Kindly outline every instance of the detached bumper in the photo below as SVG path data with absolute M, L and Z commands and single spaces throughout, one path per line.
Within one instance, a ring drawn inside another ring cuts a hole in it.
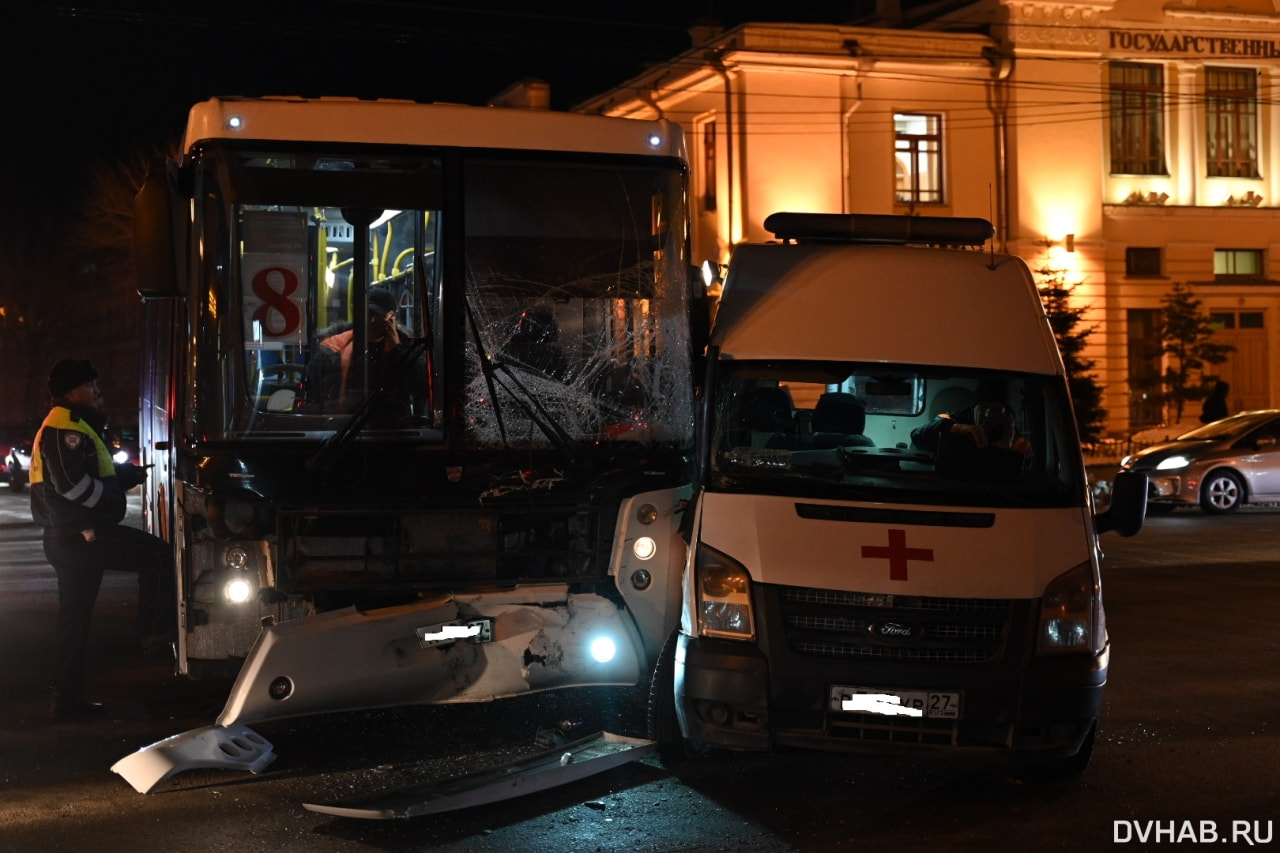
M 374 611 L 341 610 L 264 627 L 244 663 L 218 722 L 222 726 L 322 713 L 416 704 L 483 701 L 551 688 L 596 685 L 635 685 L 647 669 L 641 639 L 627 616 L 610 600 L 594 594 L 571 594 L 564 588 L 542 588 L 531 591 L 451 597 Z M 605 662 L 592 657 L 591 644 L 600 638 L 611 641 L 617 654 Z

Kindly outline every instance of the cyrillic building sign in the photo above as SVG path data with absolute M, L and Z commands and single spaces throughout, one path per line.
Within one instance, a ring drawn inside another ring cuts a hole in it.
M 1110 34 L 1110 46 L 1112 50 L 1150 53 L 1206 55 L 1251 58 L 1280 59 L 1280 40 L 1274 39 L 1195 35 L 1181 35 L 1157 32 L 1144 32 L 1125 30 L 1112 30 Z

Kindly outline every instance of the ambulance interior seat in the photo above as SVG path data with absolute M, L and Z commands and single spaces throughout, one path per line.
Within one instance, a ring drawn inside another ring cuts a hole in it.
M 812 447 L 817 450 L 843 446 L 875 446 L 873 441 L 862 433 L 865 427 L 865 405 L 855 395 L 845 392 L 830 392 L 822 394 L 814 408 L 812 423 L 813 432 Z
M 974 404 L 974 391 L 961 386 L 949 386 L 939 390 L 933 397 L 929 404 L 927 411 L 927 420 L 931 420 L 942 414 L 948 414 L 961 411 L 968 408 Z
M 741 421 L 751 434 L 750 446 L 755 447 L 798 449 L 799 443 L 796 433 L 794 409 L 789 392 L 783 387 L 759 387 L 752 390 L 744 402 Z

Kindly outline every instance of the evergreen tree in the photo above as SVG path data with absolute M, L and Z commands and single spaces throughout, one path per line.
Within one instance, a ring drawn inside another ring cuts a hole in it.
M 1076 285 L 1067 283 L 1065 270 L 1047 268 L 1036 271 L 1041 278 L 1038 289 L 1065 367 L 1081 441 L 1087 444 L 1101 440 L 1107 414 L 1101 403 L 1103 389 L 1093 372 L 1096 362 L 1083 356 L 1088 337 L 1096 327 L 1080 328 L 1089 305 L 1072 305 L 1071 294 Z
M 1171 420 L 1175 423 L 1181 421 L 1186 401 L 1205 397 L 1209 389 L 1203 379 L 1203 367 L 1224 362 L 1235 346 L 1213 343 L 1213 330 L 1207 314 L 1201 310 L 1202 303 L 1190 286 L 1175 281 L 1171 291 L 1162 298 L 1159 333 L 1162 353 L 1167 357 L 1162 380 L 1166 403 L 1172 407 Z

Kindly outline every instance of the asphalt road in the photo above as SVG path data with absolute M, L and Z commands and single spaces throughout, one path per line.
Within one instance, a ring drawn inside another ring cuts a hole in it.
M 638 691 L 585 690 L 494 703 L 335 715 L 258 726 L 280 757 L 260 776 L 202 769 L 179 775 L 142 796 L 108 769 L 116 760 L 164 737 L 214 722 L 230 684 L 177 679 L 164 658 L 145 658 L 132 649 L 129 630 L 135 600 L 130 576 L 108 576 L 95 617 L 90 691 L 112 710 L 102 721 L 55 725 L 47 722 L 46 678 L 56 587 L 26 514 L 26 497 L 0 489 L 0 851 L 488 851 L 730 851 L 1160 849 L 1210 842 L 1220 849 L 1275 848 L 1280 812 L 1280 564 L 1277 553 L 1280 509 L 1252 508 L 1230 518 L 1207 518 L 1195 510 L 1151 518 L 1143 532 L 1129 541 L 1108 535 L 1104 587 L 1114 652 L 1099 744 L 1091 767 L 1077 780 L 1051 784 L 1026 784 L 995 767 L 967 762 L 789 753 L 770 756 L 720 755 L 669 768 L 650 757 L 565 787 L 496 805 L 410 820 L 364 821 L 307 812 L 303 802 L 329 802 L 478 770 L 532 752 L 538 728 L 572 720 L 580 733 L 603 729 L 625 735 L 643 735 L 643 698 Z

